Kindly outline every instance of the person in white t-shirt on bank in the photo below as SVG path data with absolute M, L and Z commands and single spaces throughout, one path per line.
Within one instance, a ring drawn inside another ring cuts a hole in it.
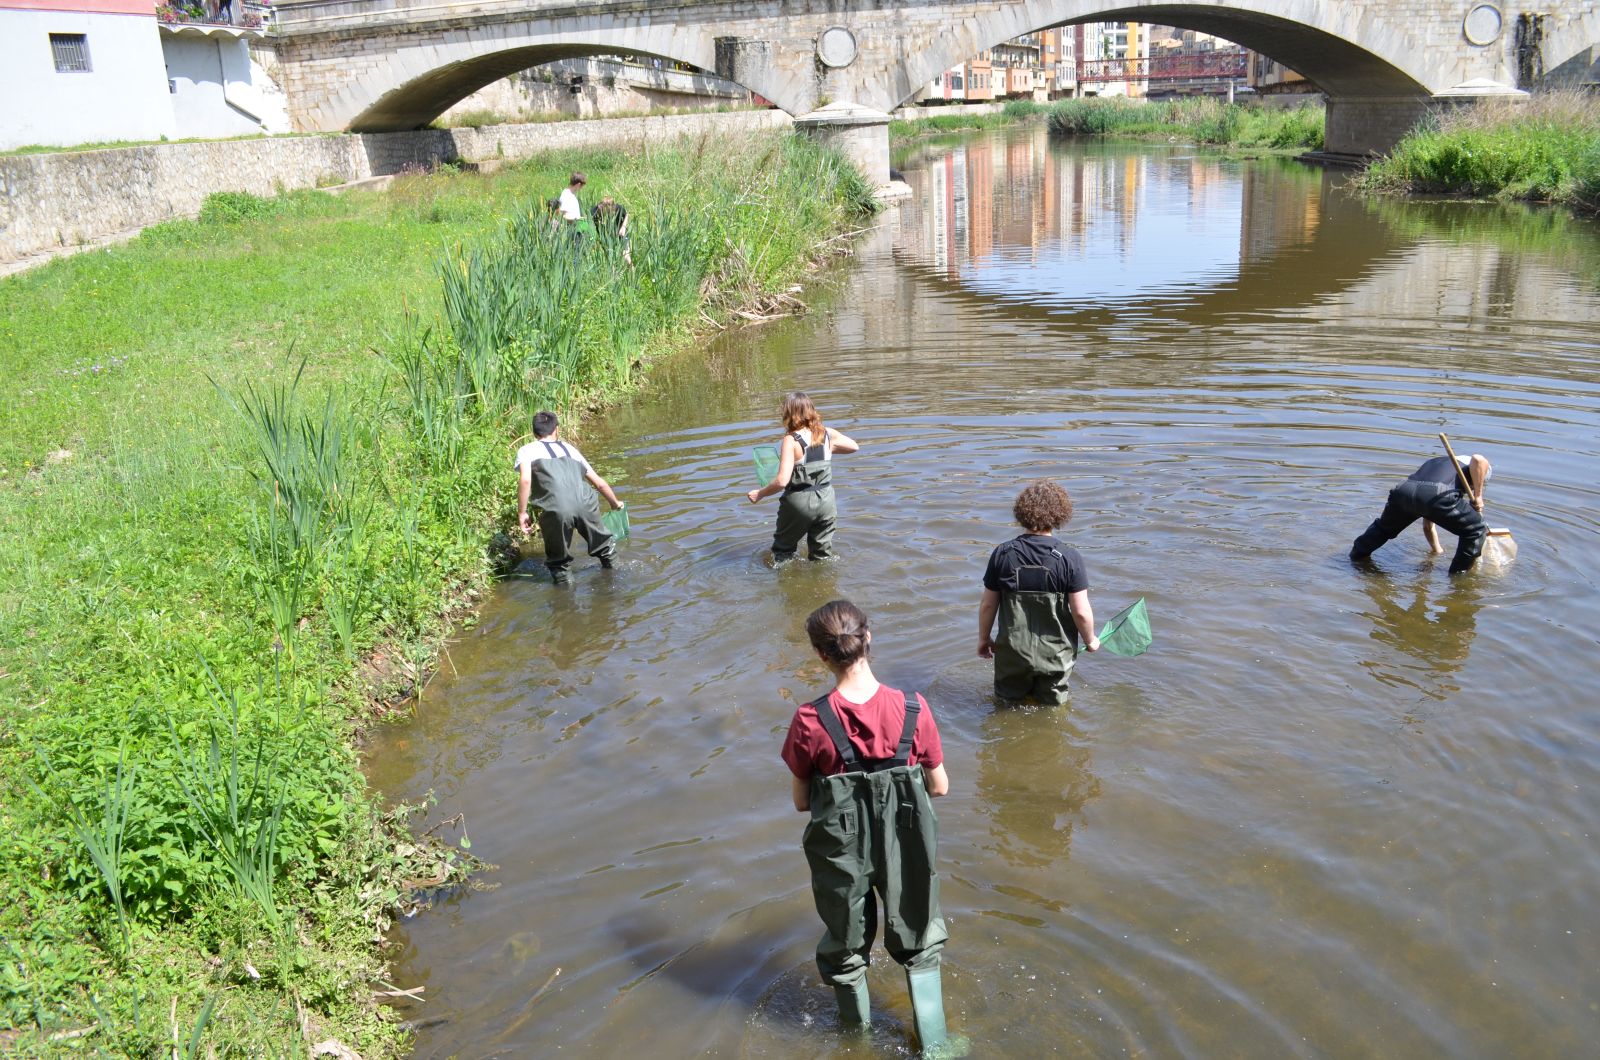
M 613 536 L 602 523 L 595 491 L 604 496 L 614 511 L 624 507 L 608 483 L 595 472 L 577 448 L 560 440 L 558 420 L 554 412 L 540 411 L 532 420 L 534 440 L 518 450 L 514 464 L 519 473 L 518 507 L 519 525 L 524 535 L 531 534 L 530 502 L 540 510 L 537 518 L 545 548 L 545 562 L 556 585 L 570 583 L 569 567 L 573 557 L 568 549 L 574 529 L 586 543 L 589 554 L 599 560 L 603 568 L 612 569 L 616 545 Z
M 584 216 L 577 194 L 586 184 L 586 177 L 585 173 L 574 171 L 570 177 L 569 184 L 560 194 L 558 201 L 558 211 L 563 221 L 569 225 L 576 225 Z

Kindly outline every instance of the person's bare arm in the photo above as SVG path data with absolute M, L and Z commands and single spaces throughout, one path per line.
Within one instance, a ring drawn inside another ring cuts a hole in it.
M 831 428 L 826 428 L 833 451 L 846 454 L 858 452 L 860 447 L 856 441 L 841 432 Z
M 1484 490 L 1490 468 L 1489 462 L 1480 455 L 1474 454 L 1469 463 L 1466 474 L 1471 492 L 1471 502 L 1475 510 L 1481 513 L 1484 506 Z
M 1425 518 L 1422 522 L 1422 531 L 1432 554 L 1439 554 L 1443 552 L 1436 530 L 1435 524 Z
M 979 657 L 987 659 L 993 657 L 993 642 L 991 637 L 998 609 L 999 593 L 985 587 L 980 602 L 978 651 Z
M 756 503 L 765 498 L 782 492 L 789 484 L 794 467 L 800 454 L 798 443 L 791 437 L 786 435 L 779 446 L 780 464 L 774 479 L 763 488 L 747 491 L 747 499 L 752 503 Z
M 518 520 L 521 531 L 526 536 L 531 534 L 532 525 L 528 509 L 531 490 L 531 462 L 520 465 L 519 470 L 518 501 Z
M 1087 650 L 1092 652 L 1100 650 L 1100 642 L 1094 628 L 1094 617 L 1087 590 L 1083 590 L 1069 594 L 1068 599 L 1069 608 L 1076 627 Z
M 930 769 L 924 766 L 926 788 L 930 797 L 941 797 L 949 793 L 949 781 L 943 763 Z
M 623 503 L 617 497 L 608 483 L 591 468 L 586 471 L 585 478 L 601 495 L 605 497 L 613 510 L 622 509 Z
M 809 808 L 809 782 L 796 777 L 791 772 L 791 791 L 793 804 L 797 812 L 807 812 Z

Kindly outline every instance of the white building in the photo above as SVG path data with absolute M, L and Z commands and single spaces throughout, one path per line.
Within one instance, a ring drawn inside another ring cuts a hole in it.
M 155 0 L 0 0 L 0 151 L 29 145 L 72 146 L 89 143 L 229 136 L 289 131 L 282 97 L 250 55 L 250 42 L 260 37 L 258 30 L 222 23 L 157 23 Z
M 165 77 L 161 40 L 156 28 L 153 0 L 0 0 L 0 150 L 29 145 L 68 145 L 92 142 L 157 139 L 176 135 L 176 125 Z

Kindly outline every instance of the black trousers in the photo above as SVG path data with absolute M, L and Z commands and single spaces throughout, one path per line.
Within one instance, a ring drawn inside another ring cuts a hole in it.
M 1352 559 L 1364 559 L 1384 544 L 1398 536 L 1419 518 L 1433 522 L 1436 526 L 1457 536 L 1459 542 L 1449 570 L 1453 574 L 1469 570 L 1480 555 L 1488 533 L 1488 525 L 1460 490 L 1432 482 L 1406 480 L 1391 490 L 1384 510 L 1354 542 L 1350 555 Z

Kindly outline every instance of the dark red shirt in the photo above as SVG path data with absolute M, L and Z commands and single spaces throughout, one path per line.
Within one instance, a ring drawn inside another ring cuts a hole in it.
M 843 698 L 836 689 L 829 694 L 829 700 L 838 712 L 846 734 L 859 754 L 868 758 L 891 758 L 896 752 L 905 721 L 905 696 L 902 692 L 881 684 L 878 690 L 866 703 L 856 704 Z M 843 772 L 844 764 L 811 703 L 807 702 L 797 708 L 780 754 L 796 778 L 808 781 L 813 774 L 830 775 Z M 919 695 L 920 712 L 907 764 L 920 764 L 930 769 L 943 765 L 942 746 L 936 722 L 925 700 Z

